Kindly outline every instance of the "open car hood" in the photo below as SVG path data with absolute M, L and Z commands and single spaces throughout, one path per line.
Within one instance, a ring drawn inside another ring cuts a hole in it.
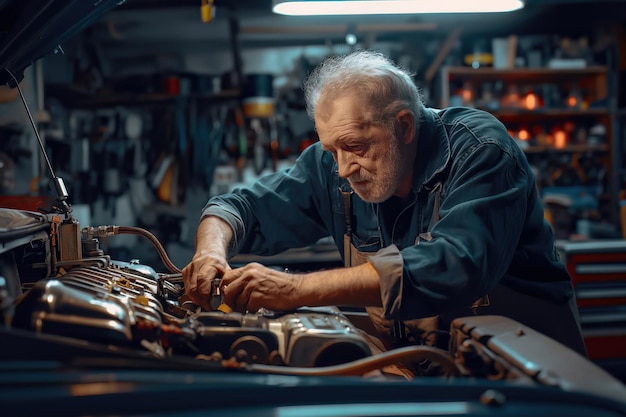
M 18 82 L 22 80 L 24 70 L 35 61 L 51 52 L 64 42 L 87 27 L 105 13 L 126 0 L 49 0 L 45 1 L 35 0 L 0 0 L 0 70 L 0 84 L 15 86 L 12 73 Z
M 499 409 L 505 415 L 626 417 L 626 387 L 596 365 L 535 331 L 502 317 L 470 317 L 455 319 L 449 351 L 417 345 L 375 355 L 360 331 L 338 307 L 304 308 L 286 312 L 226 313 L 219 310 L 203 311 L 188 301 L 181 273 L 168 259 L 164 248 L 150 232 L 131 226 L 95 226 L 82 228 L 69 209 L 45 214 L 0 207 L 0 408 L 2 415 L 29 416 L 41 414 L 70 416 L 99 415 L 164 415 L 277 416 L 325 415 L 329 416 L 438 415 L 491 416 Z M 117 0 L 0 0 L 0 82 L 13 86 L 23 78 L 24 70 L 123 1 Z M 112 259 L 99 245 L 99 239 L 108 239 L 117 234 L 140 235 L 153 244 L 167 270 L 158 272 L 134 259 L 128 261 Z M 398 358 L 422 363 L 431 359 L 437 366 L 428 374 L 410 381 L 376 372 Z

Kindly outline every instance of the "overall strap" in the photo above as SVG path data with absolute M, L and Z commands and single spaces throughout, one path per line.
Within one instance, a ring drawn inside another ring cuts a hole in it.
M 353 192 L 352 190 L 344 191 L 340 186 L 339 190 L 342 195 L 344 210 L 344 219 L 345 231 L 343 240 L 344 260 L 344 266 L 347 267 L 351 266 L 352 262 L 351 257 L 351 246 L 352 224 L 352 212 L 351 197 Z
M 441 182 L 437 182 L 431 191 L 431 193 L 435 193 L 434 200 L 432 218 L 432 225 L 436 224 L 439 220 L 440 216 L 439 215 L 440 206 L 441 202 L 441 194 L 443 186 Z
M 431 219 L 431 223 L 433 226 L 438 222 L 440 218 L 439 213 L 441 202 L 442 182 L 437 182 L 434 186 L 430 191 L 431 194 L 434 193 L 433 211 Z M 427 232 L 420 233 L 416 239 L 416 244 L 419 244 L 420 239 L 427 241 L 432 240 L 432 236 L 430 230 L 425 231 Z
M 353 267 L 356 260 L 357 264 L 363 260 L 356 249 L 352 244 L 352 219 L 353 213 L 351 200 L 353 192 L 352 190 L 346 191 L 340 188 L 339 189 L 342 195 L 343 206 L 344 210 L 344 224 L 345 228 L 344 239 L 344 267 Z M 384 320 L 380 317 L 374 318 L 372 309 L 367 309 L 371 320 L 380 320 L 387 323 L 387 332 L 397 341 L 404 343 L 409 342 L 410 334 L 404 321 L 400 320 Z M 434 211 L 433 218 L 433 223 L 439 220 L 438 212 L 440 204 L 441 183 L 437 183 L 431 192 L 435 193 Z M 424 320 L 432 321 L 432 319 L 428 318 Z M 375 327 L 382 324 L 378 323 Z

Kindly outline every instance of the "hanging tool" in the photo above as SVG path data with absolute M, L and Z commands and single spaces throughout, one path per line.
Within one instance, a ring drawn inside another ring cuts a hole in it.
M 202 0 L 200 8 L 202 22 L 207 23 L 211 22 L 215 17 L 216 10 L 214 4 L 214 0 Z
M 272 169 L 274 172 L 278 170 L 279 150 L 280 145 L 278 136 L 279 134 L 277 124 L 276 116 L 272 115 L 269 120 L 270 124 L 270 151 L 272 162 Z
M 262 125 L 262 120 L 258 118 L 252 118 L 250 121 L 250 126 L 254 136 L 253 159 L 253 167 L 257 176 L 260 175 L 266 166 L 266 162 L 267 156 L 265 148 L 266 142 L 266 132 Z
M 235 107 L 235 121 L 237 126 L 238 134 L 238 156 L 236 164 L 238 175 L 238 181 L 243 181 L 243 171 L 245 167 L 247 156 L 248 151 L 247 146 L 247 139 L 242 111 L 239 107 Z
M 210 146 L 209 163 L 205 165 L 206 169 L 205 173 L 209 189 L 212 184 L 216 169 L 220 162 L 222 145 L 224 134 L 224 130 L 226 122 L 225 120 L 228 112 L 227 108 L 223 107 L 219 111 L 219 118 L 217 113 L 213 119 L 213 124 L 211 132 L 207 139 Z

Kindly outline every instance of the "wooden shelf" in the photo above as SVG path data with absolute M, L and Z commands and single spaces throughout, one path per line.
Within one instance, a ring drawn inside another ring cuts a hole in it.
M 570 145 L 563 148 L 557 148 L 546 146 L 530 146 L 526 148 L 521 149 L 526 153 L 532 154 L 543 153 L 568 153 L 591 152 L 610 152 L 610 146 L 605 144 L 601 144 L 599 145 Z
M 604 66 L 592 66 L 587 68 L 573 69 L 529 68 L 499 69 L 486 67 L 475 69 L 468 67 L 443 67 L 442 72 L 441 107 L 447 107 L 451 94 L 450 85 L 460 81 L 470 83 L 476 88 L 482 85 L 496 82 L 502 83 L 505 91 L 508 86 L 518 86 L 520 95 L 524 93 L 523 89 L 527 87 L 534 87 L 538 90 L 545 85 L 555 85 L 561 88 L 569 87 L 571 89 L 575 88 L 586 92 L 591 103 L 598 103 L 606 99 L 609 93 L 607 84 L 608 74 L 608 68 Z M 590 106 L 589 110 L 602 110 L 598 107 Z M 540 94 L 540 90 L 535 92 Z
M 475 69 L 470 67 L 444 67 L 445 74 L 452 78 L 470 78 L 477 80 L 483 79 L 487 81 L 492 81 L 496 79 L 510 81 L 521 81 L 526 82 L 531 81 L 535 82 L 561 80 L 568 77 L 577 78 L 583 76 L 599 76 L 603 77 L 607 75 L 607 68 L 603 66 L 591 66 L 586 68 L 574 69 L 532 68 L 524 68 L 502 69 L 487 67 L 483 67 Z
M 595 117 L 609 115 L 608 108 L 571 109 L 570 108 L 552 109 L 541 108 L 536 110 L 512 109 L 501 109 L 490 112 L 498 117 L 514 118 L 523 117 L 552 118 L 575 117 Z M 488 111 L 490 110 L 484 109 L 484 110 Z
M 597 120 L 601 120 L 608 124 L 611 114 L 608 108 L 572 109 L 549 109 L 541 108 L 536 110 L 512 109 L 500 109 L 496 110 L 482 109 L 491 113 L 504 123 L 507 124 L 512 123 L 516 124 L 525 123 L 529 124 L 534 123 L 549 122 L 553 122 L 557 123 L 565 120 L 569 121 L 582 120 L 590 121 Z

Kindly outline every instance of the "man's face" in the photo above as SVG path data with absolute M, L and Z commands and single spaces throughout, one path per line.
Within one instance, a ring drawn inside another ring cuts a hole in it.
M 369 125 L 363 122 L 362 108 L 359 104 L 359 100 L 353 97 L 342 97 L 330 103 L 321 101 L 316 111 L 315 122 L 318 134 L 323 148 L 331 153 L 338 164 L 339 176 L 347 179 L 355 192 L 365 201 L 377 203 L 385 200 L 397 193 L 404 176 L 407 157 L 402 155 L 398 139 L 393 132 L 381 127 Z

